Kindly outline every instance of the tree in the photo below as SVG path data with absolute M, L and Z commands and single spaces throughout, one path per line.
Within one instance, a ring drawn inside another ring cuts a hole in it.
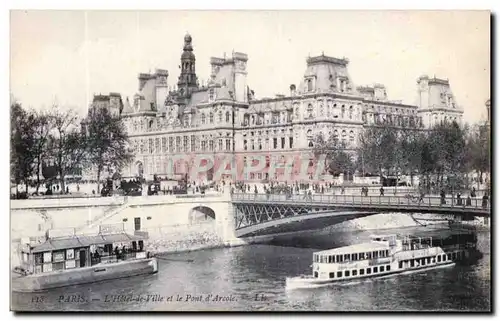
M 84 124 L 86 130 L 87 140 L 89 148 L 89 159 L 91 166 L 97 171 L 97 190 L 100 191 L 100 180 L 101 174 L 105 168 L 114 168 L 119 172 L 122 168 L 130 163 L 133 159 L 133 155 L 128 147 L 128 138 L 124 124 L 120 118 L 112 116 L 107 108 L 93 108 L 90 112 Z
M 15 102 L 11 106 L 11 153 L 10 157 L 11 171 L 11 176 L 16 185 L 16 194 L 18 191 L 18 185 L 23 181 L 26 187 L 26 192 L 28 192 L 29 180 L 33 172 L 35 139 L 34 126 L 36 121 L 34 113 L 26 112 L 19 103 Z
M 423 155 L 423 146 L 425 139 L 424 135 L 421 130 L 410 128 L 405 128 L 400 131 L 398 137 L 397 151 L 398 153 L 398 160 L 402 171 L 410 175 L 411 184 L 413 185 L 414 181 L 414 175 L 421 170 L 422 159 Z
M 38 193 L 41 182 L 41 173 L 45 179 L 50 178 L 42 174 L 43 164 L 44 161 L 47 157 L 48 153 L 48 149 L 49 137 L 50 133 L 53 128 L 53 119 L 49 113 L 45 111 L 40 111 L 35 113 L 35 121 L 34 132 L 35 136 L 34 155 L 34 166 L 37 177 L 36 192 Z
M 473 169 L 479 174 L 478 187 L 479 189 L 479 184 L 482 183 L 482 177 L 484 172 L 489 172 L 490 168 L 490 137 L 487 126 L 476 126 L 469 131 L 466 142 L 466 152 L 464 156 L 464 161 L 468 169 Z
M 395 154 L 397 138 L 395 129 L 387 125 L 383 125 L 381 126 L 371 127 L 365 130 L 360 136 L 358 153 L 359 159 L 363 159 L 364 166 L 368 169 L 369 172 L 377 172 L 382 177 L 384 169 L 389 174 L 391 170 L 393 170 L 396 164 Z
M 346 152 L 347 146 L 344 142 L 340 142 L 337 137 L 332 136 L 325 140 L 324 135 L 320 134 L 316 136 L 314 146 L 314 153 L 317 159 L 320 155 L 325 155 L 325 168 L 333 175 L 337 175 L 347 173 L 354 173 L 355 165 L 350 154 Z
M 53 129 L 49 135 L 48 148 L 48 158 L 52 159 L 61 183 L 61 192 L 64 193 L 65 189 L 65 178 L 68 173 L 73 173 L 84 165 L 88 154 L 88 146 L 86 138 L 84 134 L 80 132 L 78 124 L 78 119 L 75 113 L 71 110 L 61 110 L 54 105 L 50 115 L 53 125 Z

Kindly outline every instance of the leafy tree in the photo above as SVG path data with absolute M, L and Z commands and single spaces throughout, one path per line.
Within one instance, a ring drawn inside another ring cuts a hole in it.
M 44 175 L 42 172 L 44 161 L 47 157 L 48 153 L 48 146 L 50 133 L 53 128 L 53 119 L 49 113 L 45 111 L 35 112 L 34 136 L 35 134 L 34 157 L 34 166 L 37 178 L 36 191 L 38 193 L 41 182 L 41 173 L 45 179 L 49 179 L 50 177 Z
M 397 137 L 395 129 L 387 125 L 380 126 L 374 126 L 367 129 L 360 135 L 359 145 L 358 154 L 359 152 L 358 158 L 363 159 L 364 165 L 370 172 L 377 172 L 381 177 L 385 169 L 388 175 L 393 170 L 396 165 L 397 161 L 395 157 Z
M 65 189 L 65 176 L 75 172 L 84 165 L 88 154 L 88 145 L 85 135 L 80 132 L 79 128 L 78 119 L 75 113 L 71 110 L 62 110 L 54 106 L 50 113 L 51 120 L 53 124 L 53 128 L 50 134 L 48 145 L 49 148 L 47 157 L 53 160 L 54 165 L 58 173 L 61 184 L 61 192 L 64 193 Z
M 91 166 L 97 171 L 97 190 L 100 191 L 100 182 L 101 174 L 105 168 L 114 168 L 119 172 L 122 168 L 130 163 L 133 159 L 133 155 L 128 147 L 128 138 L 125 127 L 122 121 L 119 117 L 115 117 L 105 108 L 92 108 L 87 118 L 84 123 L 86 130 L 87 140 L 89 148 L 89 159 Z
M 11 171 L 11 176 L 16 185 L 16 192 L 18 192 L 18 184 L 24 182 L 27 193 L 29 185 L 29 180 L 33 172 L 35 139 L 34 131 L 36 119 L 34 114 L 23 109 L 19 103 L 15 102 L 11 105 L 11 153 L 10 157 Z
M 483 173 L 490 171 L 490 136 L 489 131 L 487 126 L 476 126 L 470 130 L 467 138 L 466 145 L 466 153 L 464 156 L 464 161 L 467 167 L 474 170 L 479 174 L 478 187 L 479 189 L 479 184 L 482 183 L 482 179 Z
M 355 169 L 355 165 L 350 154 L 347 150 L 348 147 L 346 143 L 339 141 L 337 137 L 332 136 L 327 139 L 324 138 L 323 134 L 316 135 L 314 146 L 314 153 L 316 158 L 321 155 L 325 155 L 325 166 L 331 175 L 336 175 L 348 173 L 353 173 Z

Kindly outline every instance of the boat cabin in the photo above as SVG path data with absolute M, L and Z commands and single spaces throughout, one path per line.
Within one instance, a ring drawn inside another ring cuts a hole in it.
M 45 242 L 34 246 L 27 244 L 21 250 L 21 266 L 24 270 L 26 274 L 38 274 L 56 271 L 63 271 L 69 269 L 89 267 L 100 264 L 114 263 L 125 260 L 141 259 L 147 257 L 144 246 L 144 236 L 139 236 L 131 235 L 123 232 L 118 233 L 91 235 L 76 235 L 64 237 L 47 238 Z
M 359 261 L 376 259 L 390 257 L 389 249 L 387 245 L 375 243 L 366 243 L 362 244 L 358 244 L 314 253 L 313 258 L 313 263 L 345 263 Z

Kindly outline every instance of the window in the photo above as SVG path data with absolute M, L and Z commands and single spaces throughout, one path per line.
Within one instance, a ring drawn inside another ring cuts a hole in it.
M 351 260 L 350 259 L 350 254 L 345 254 L 344 256 L 344 260 L 347 261 Z
M 357 276 L 357 270 L 352 270 L 352 276 Z
M 352 254 L 353 258 L 353 260 L 357 260 L 358 258 L 358 254 Z
M 189 117 L 188 115 L 184 115 L 183 120 L 183 124 L 186 128 L 189 124 Z
M 399 269 L 402 269 L 403 267 L 403 261 L 400 261 L 399 264 Z
M 428 265 L 429 264 L 431 263 L 431 259 L 429 256 L 426 260 Z
M 285 137 L 282 137 L 281 140 L 281 148 L 284 149 L 285 149 Z
M 447 255 L 447 259 L 450 260 L 452 259 L 451 256 L 452 255 L 448 253 Z M 429 260 L 430 260 L 430 259 L 429 258 Z
M 314 273 L 314 277 L 317 278 L 318 278 L 318 273 L 316 270 Z
M 342 272 L 340 271 L 337 272 L 337 276 L 338 278 L 342 277 Z
M 219 111 L 218 116 L 218 122 L 221 123 L 222 123 L 223 118 L 223 114 L 222 111 Z
M 225 115 L 226 122 L 230 122 L 230 113 L 228 112 L 226 112 Z
M 390 265 L 387 265 L 386 267 L 386 271 L 390 271 L 391 269 Z
M 367 268 L 366 270 L 366 274 L 369 274 L 367 275 L 371 274 L 371 268 Z
M 345 277 L 349 277 L 350 275 L 350 271 L 346 270 L 345 272 L 344 270 L 344 275 Z
M 349 138 L 350 142 L 354 142 L 354 131 L 351 130 L 349 134 Z
M 196 150 L 196 137 L 193 135 L 192 134 L 190 139 L 191 141 L 191 152 L 195 152 Z
M 307 108 L 307 118 L 313 118 L 313 108 L 312 104 L 309 104 Z
M 312 91 L 313 89 L 312 79 L 307 79 L 307 91 Z
M 442 260 L 445 261 L 446 261 L 446 256 L 444 253 L 442 256 Z
M 349 109 L 349 119 L 352 119 L 353 115 L 353 106 L 350 106 Z
M 165 153 L 167 150 L 167 141 L 166 137 L 162 137 L 161 142 L 161 146 L 162 144 L 161 148 L 163 153 Z
M 247 150 L 247 140 L 245 140 L 243 141 L 244 149 L 245 150 Z
M 148 149 L 150 154 L 154 153 L 153 152 L 153 139 L 149 139 L 148 141 L 149 143 L 148 147 L 150 148 Z
M 277 138 L 273 138 L 273 148 L 276 149 L 278 148 L 278 145 Z
M 380 266 L 380 272 L 384 272 L 385 268 L 384 270 L 385 267 L 384 266 Z
M 334 272 L 330 272 L 329 274 L 329 278 L 332 279 L 335 277 L 335 273 Z
M 293 148 L 293 137 L 289 137 L 289 148 Z
M 438 263 L 441 262 L 441 257 L 439 254 L 437 257 L 437 261 Z
M 212 112 L 210 112 L 209 117 L 209 123 L 212 124 L 213 124 L 214 120 L 214 116 Z
M 204 125 L 206 121 L 206 117 L 205 114 L 202 113 L 201 116 L 201 124 Z
M 378 273 L 378 267 L 374 267 L 373 269 L 373 273 Z
M 176 145 L 175 147 L 177 152 L 180 152 L 181 150 L 181 138 L 182 137 L 178 136 L 176 138 Z
M 426 263 L 426 261 L 424 257 L 422 260 L 421 258 L 421 265 L 425 265 Z
M 364 260 L 365 258 L 365 253 L 360 253 L 359 256 L 359 260 Z
M 363 275 L 365 274 L 365 270 L 364 269 L 360 269 L 359 273 L 360 271 L 360 273 L 358 274 Z
M 370 252 L 366 253 L 367 260 L 368 258 L 369 260 L 372 259 L 372 254 L 373 253 Z
M 415 262 L 412 258 L 410 261 L 410 267 L 414 267 L 415 266 Z
M 215 94 L 214 89 L 210 89 L 209 94 L 209 100 L 210 102 L 214 100 L 215 98 Z

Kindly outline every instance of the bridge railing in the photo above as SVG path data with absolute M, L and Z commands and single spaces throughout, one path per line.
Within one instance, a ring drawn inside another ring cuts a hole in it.
M 470 198 L 472 199 L 460 198 L 458 201 L 456 197 L 445 197 L 443 204 L 440 196 L 434 196 L 416 197 L 404 195 L 371 196 L 351 195 L 330 195 L 326 194 L 302 195 L 268 194 L 242 193 L 234 193 L 232 196 L 232 201 L 247 201 L 266 202 L 271 203 L 275 202 L 284 203 L 309 203 L 317 205 L 325 204 L 331 204 L 347 206 L 363 206 L 392 207 L 397 208 L 402 206 L 406 207 L 437 208 L 447 208 L 489 210 L 491 205 L 488 199 L 485 203 L 482 198 Z

